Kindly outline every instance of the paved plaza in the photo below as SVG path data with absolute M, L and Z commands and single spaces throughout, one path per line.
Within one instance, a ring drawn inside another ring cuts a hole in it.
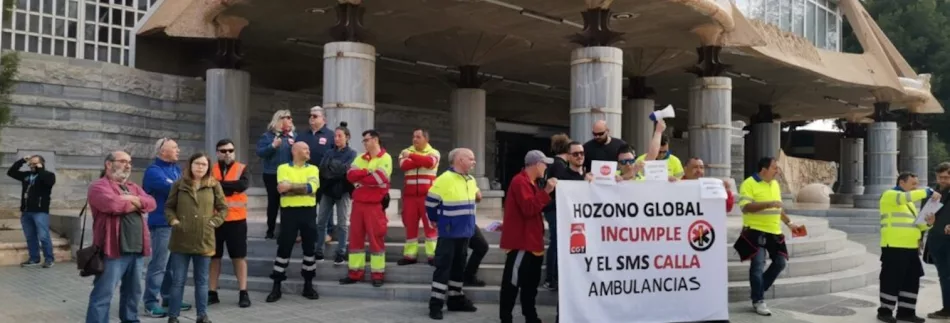
M 316 301 L 310 301 L 289 293 L 277 304 L 264 303 L 265 293 L 251 292 L 253 307 L 246 309 L 237 308 L 236 291 L 221 290 L 222 303 L 211 306 L 210 315 L 214 322 L 293 322 L 400 323 L 433 322 L 426 317 L 427 304 L 419 303 L 341 298 L 322 298 Z M 73 263 L 61 263 L 51 269 L 9 267 L 0 267 L 0 322 L 74 323 L 83 321 L 92 279 L 79 277 Z M 769 301 L 774 313 L 772 318 L 762 317 L 751 313 L 747 301 L 730 304 L 731 323 L 795 323 L 802 322 L 853 323 L 874 322 L 878 291 L 876 284 L 861 289 L 815 297 L 778 299 Z M 918 308 L 921 315 L 937 309 L 941 301 L 935 270 L 930 265 L 923 281 Z M 497 305 L 479 304 L 479 312 L 469 314 L 447 313 L 446 319 L 455 322 L 497 322 Z M 876 246 L 877 234 L 850 235 L 850 239 L 868 245 L 870 251 L 879 252 Z M 540 307 L 544 322 L 553 322 L 555 311 L 554 307 Z M 194 310 L 183 313 L 183 322 L 192 322 L 195 314 Z M 114 322 L 118 322 L 117 313 L 117 299 L 114 299 L 112 310 Z M 142 322 L 164 322 L 165 319 L 142 318 Z M 192 300 L 192 291 L 188 286 L 185 299 Z

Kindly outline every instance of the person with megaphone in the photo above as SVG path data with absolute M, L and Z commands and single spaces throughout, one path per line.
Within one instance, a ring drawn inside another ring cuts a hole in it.
M 681 179 L 684 175 L 684 171 L 683 164 L 679 158 L 671 153 L 669 146 L 669 137 L 664 135 L 660 140 L 660 147 L 655 160 L 666 160 L 668 169 L 669 176 L 671 181 Z M 664 109 L 655 111 L 650 114 L 650 119 L 655 123 L 660 120 L 667 119 L 671 119 L 675 118 L 675 112 L 672 105 L 667 105 Z M 637 157 L 637 162 L 644 161 L 646 160 L 646 154 L 642 154 Z M 641 169 L 638 176 L 644 176 L 643 171 Z

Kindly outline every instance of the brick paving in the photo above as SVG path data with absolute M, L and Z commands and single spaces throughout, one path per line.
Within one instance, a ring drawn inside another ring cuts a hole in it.
M 251 292 L 253 306 L 247 310 L 236 307 L 236 291 L 221 290 L 222 303 L 211 306 L 210 317 L 216 322 L 293 322 L 400 323 L 433 322 L 426 317 L 427 305 L 422 303 L 341 298 L 322 298 L 316 301 L 306 300 L 296 295 L 285 293 L 284 299 L 275 304 L 264 303 L 265 293 Z M 60 263 L 52 269 L 8 267 L 0 267 L 0 322 L 74 323 L 83 321 L 92 279 L 79 277 L 73 263 Z M 860 289 L 815 297 L 779 299 L 768 301 L 775 314 L 771 317 L 762 317 L 751 313 L 747 302 L 730 303 L 731 323 L 835 323 L 846 322 L 850 323 L 875 322 L 874 314 L 877 303 L 877 284 Z M 923 280 L 919 307 L 921 316 L 938 308 L 941 300 L 935 271 L 928 265 L 928 274 Z M 497 304 L 479 304 L 479 313 L 447 313 L 446 319 L 455 322 L 497 322 Z M 855 235 L 850 238 L 869 246 L 869 251 L 875 252 L 877 235 Z M 553 322 L 555 311 L 554 307 L 539 307 L 543 321 Z M 182 322 L 193 322 L 195 311 L 183 312 Z M 117 297 L 113 302 L 112 311 L 113 321 L 117 323 Z M 185 298 L 191 301 L 193 292 L 190 287 L 186 287 Z M 142 323 L 166 321 L 142 317 Z

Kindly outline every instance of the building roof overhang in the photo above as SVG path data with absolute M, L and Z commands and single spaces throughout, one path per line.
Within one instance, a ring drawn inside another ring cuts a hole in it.
M 479 65 L 482 72 L 533 85 L 532 92 L 566 100 L 570 82 L 569 52 L 577 47 L 566 39 L 584 27 L 577 14 L 591 8 L 611 8 L 611 29 L 624 33 L 623 40 L 613 45 L 625 50 L 625 75 L 647 77 L 648 84 L 656 90 L 657 103 L 687 106 L 685 90 L 693 76 L 684 72 L 699 59 L 694 49 L 701 44 L 725 47 L 721 60 L 730 65 L 729 75 L 734 77 L 734 113 L 747 116 L 755 114 L 756 106 L 768 104 L 786 121 L 826 118 L 856 118 L 870 113 L 873 102 L 890 101 L 893 108 L 906 108 L 918 113 L 943 113 L 943 109 L 930 92 L 928 74 L 917 75 L 857 0 L 842 0 L 839 6 L 851 24 L 864 50 L 862 54 L 842 53 L 819 49 L 800 37 L 759 21 L 748 19 L 728 0 L 468 0 L 446 1 L 392 0 L 365 2 L 365 26 L 373 33 L 370 41 L 380 54 L 395 63 L 378 60 L 379 68 L 430 75 L 432 79 L 446 79 L 456 66 Z M 285 84 L 292 73 L 321 74 L 321 44 L 332 41 L 327 31 L 338 22 L 333 12 L 339 1 L 289 0 L 281 1 L 245 0 L 161 0 L 138 26 L 138 35 L 147 37 L 216 38 L 241 38 L 246 58 L 255 64 L 247 68 L 262 85 Z M 299 82 L 320 82 L 318 77 L 301 77 Z M 294 88 L 317 88 L 320 84 L 298 84 Z M 518 88 L 501 86 L 503 91 Z M 359 0 L 338 0 L 353 3 Z

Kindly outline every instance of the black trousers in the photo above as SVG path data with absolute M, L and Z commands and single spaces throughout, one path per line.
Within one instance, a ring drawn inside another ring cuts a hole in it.
M 462 291 L 464 271 L 466 266 L 467 254 L 469 243 L 469 238 L 447 238 L 439 237 L 437 243 L 434 260 L 435 264 L 429 304 L 430 309 L 441 310 L 447 299 L 450 309 L 454 303 L 464 299 L 464 295 Z
M 502 280 L 500 300 L 500 318 L 502 323 L 512 322 L 512 314 L 519 292 L 523 315 L 526 323 L 540 323 L 535 305 L 537 292 L 541 277 L 541 269 L 544 257 L 535 255 L 531 252 L 522 250 L 511 250 L 507 254 Z
M 489 245 L 481 231 L 481 229 L 476 226 L 474 234 L 469 240 L 468 246 L 471 250 L 471 254 L 466 265 L 463 278 L 466 281 L 471 281 L 477 278 L 477 272 L 482 261 L 489 249 Z
M 880 281 L 880 297 L 881 307 L 878 309 L 879 313 L 890 315 L 896 309 L 898 317 L 916 316 L 916 306 L 920 280 L 924 273 L 917 249 L 882 247 Z
M 277 178 L 276 174 L 263 174 L 263 180 L 267 194 L 267 233 L 271 235 L 274 234 L 276 224 L 276 220 L 280 209 L 280 194 L 277 189 Z
M 315 275 L 316 266 L 315 261 L 316 216 L 315 207 L 286 207 L 281 210 L 281 227 L 277 241 L 278 244 L 277 255 L 275 259 L 273 271 L 270 277 L 276 282 L 280 282 L 287 279 L 286 273 L 298 233 L 301 238 L 302 246 L 304 255 L 301 268 L 301 276 L 307 280 L 312 280 Z

